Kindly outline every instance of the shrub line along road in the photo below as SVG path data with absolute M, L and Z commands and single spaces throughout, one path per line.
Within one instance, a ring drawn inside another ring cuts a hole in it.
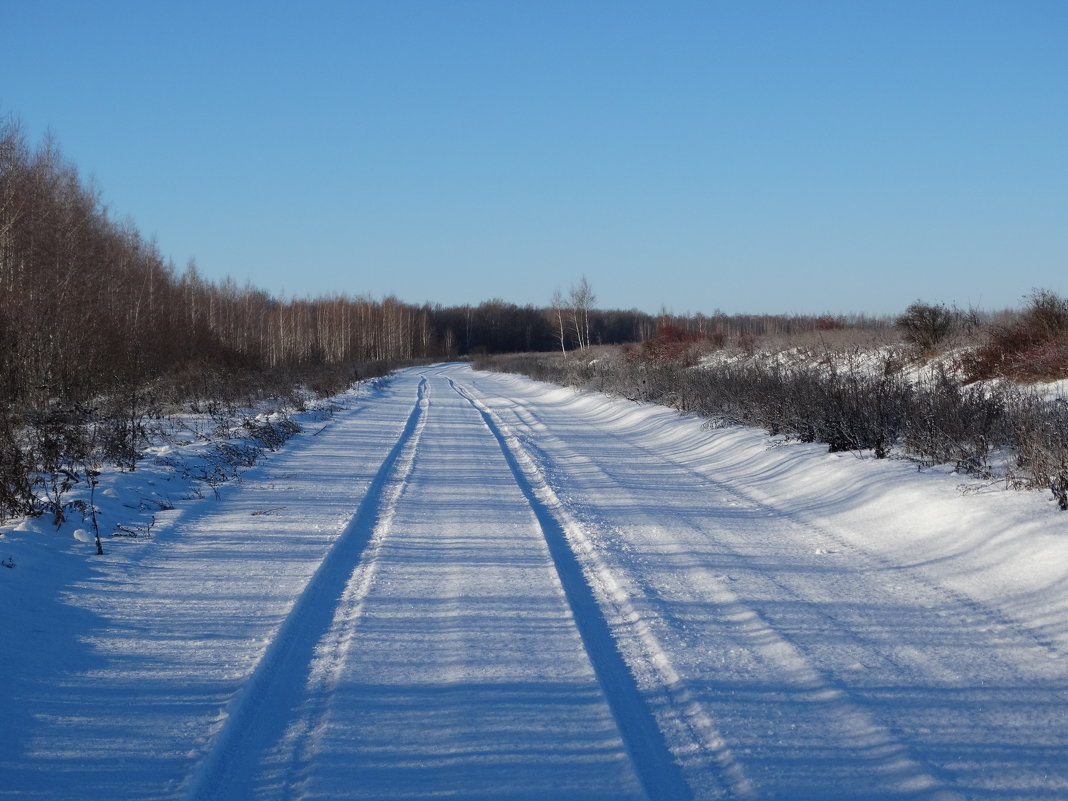
M 301 437 L 221 495 L 176 513 L 134 559 L 108 561 L 64 597 L 83 617 L 69 628 L 70 670 L 23 677 L 14 700 L 26 706 L 19 752 L 1 757 L 0 797 L 112 799 L 385 799 L 1028 798 L 1068 798 L 1068 661 L 1059 642 L 994 605 L 941 581 L 936 568 L 897 564 L 834 526 L 831 515 L 756 497 L 715 454 L 732 440 L 701 436 L 669 413 L 450 365 L 402 372 L 387 389 L 342 413 L 317 437 Z

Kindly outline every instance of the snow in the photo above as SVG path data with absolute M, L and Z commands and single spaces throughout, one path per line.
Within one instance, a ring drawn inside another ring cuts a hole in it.
M 0 534 L 0 708 L 0 797 L 27 799 L 613 798 L 1044 799 L 1068 797 L 1068 519 L 1046 496 L 981 486 L 948 471 L 826 452 L 817 445 L 782 444 L 751 428 L 713 429 L 671 411 L 450 365 L 404 371 L 374 394 L 339 398 L 342 409 L 211 494 L 173 466 L 208 447 L 200 437 L 162 442 L 137 473 L 103 475 L 96 497 L 103 518 L 146 536 L 106 538 L 103 558 L 85 521 L 16 520 Z

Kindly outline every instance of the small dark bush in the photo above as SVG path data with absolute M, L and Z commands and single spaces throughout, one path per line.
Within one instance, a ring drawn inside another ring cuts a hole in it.
M 895 326 L 901 330 L 906 341 L 915 346 L 923 356 L 933 356 L 953 330 L 955 319 L 954 312 L 940 304 L 929 304 L 918 301 L 909 306 L 904 313 L 895 320 Z
M 973 386 L 963 386 L 943 370 L 929 381 L 918 385 L 913 392 L 904 430 L 904 444 L 905 452 L 927 465 L 953 463 L 963 472 L 982 474 L 987 473 L 989 453 L 999 444 L 1012 441 L 1006 421 L 1009 404 L 1004 394 L 996 390 Z
M 290 438 L 301 431 L 299 424 L 283 415 L 280 419 L 261 421 L 246 419 L 243 424 L 244 429 L 248 432 L 252 439 L 268 450 L 273 452 L 279 449 Z
M 27 448 L 19 442 L 16 433 L 15 421 L 8 415 L 0 413 L 0 520 L 11 517 L 20 517 L 39 513 L 35 496 L 32 477 L 33 469 L 33 459 Z
M 1035 488 L 1049 488 L 1062 509 L 1068 510 L 1068 403 L 1063 398 L 1051 401 L 1032 396 L 1020 399 L 1011 421 L 1017 464 L 1023 474 L 1021 484 Z

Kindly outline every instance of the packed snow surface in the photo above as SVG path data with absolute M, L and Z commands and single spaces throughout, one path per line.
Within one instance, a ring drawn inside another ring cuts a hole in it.
M 219 492 L 160 513 L 150 537 L 107 541 L 107 555 L 98 558 L 83 525 L 59 545 L 43 520 L 7 528 L 0 539 L 0 709 L 0 797 L 24 799 L 720 799 L 1068 799 L 1068 517 L 1040 496 L 979 487 L 962 494 L 960 476 L 774 441 L 752 428 L 713 429 L 669 411 L 445 364 L 401 372 L 384 390 L 349 401 L 325 428 L 302 435 Z

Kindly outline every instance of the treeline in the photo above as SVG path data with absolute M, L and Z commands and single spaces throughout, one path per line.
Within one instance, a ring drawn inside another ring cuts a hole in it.
M 81 181 L 75 167 L 65 162 L 52 141 L 32 150 L 14 123 L 0 124 L 0 397 L 8 408 L 34 406 L 44 399 L 93 397 L 134 381 L 159 380 L 174 384 L 177 397 L 212 373 L 286 371 L 299 373 L 368 362 L 457 357 L 468 354 L 551 349 L 558 343 L 548 310 L 493 300 L 474 306 L 450 307 L 406 304 L 392 297 L 381 300 L 343 296 L 280 300 L 255 287 L 203 280 L 193 263 L 179 271 L 130 222 L 113 220 L 97 192 Z M 589 322 L 596 343 L 634 342 L 653 330 L 653 318 L 638 311 L 594 311 Z
M 552 311 L 493 300 L 474 306 L 453 307 L 346 296 L 280 300 L 255 287 L 204 280 L 193 263 L 179 271 L 130 221 L 113 219 L 99 193 L 84 181 L 51 140 L 31 148 L 16 123 L 0 121 L 0 517 L 41 511 L 41 485 L 71 480 L 88 465 L 108 461 L 133 470 L 147 417 L 192 404 L 252 405 L 265 397 L 285 398 L 301 384 L 326 396 L 399 364 L 498 352 L 554 349 L 561 345 Z M 636 311 L 583 310 L 584 331 L 597 343 L 633 342 L 653 331 L 653 317 Z M 571 332 L 563 341 L 565 349 L 578 346 Z
M 204 382 L 231 381 L 237 376 L 333 374 L 343 379 L 355 365 L 371 362 L 451 358 L 491 353 L 565 350 L 648 340 L 663 319 L 638 311 L 520 306 L 497 299 L 476 305 L 455 307 L 346 296 L 280 300 L 255 287 L 204 280 L 193 263 L 179 271 L 131 222 L 114 220 L 96 190 L 84 183 L 51 141 L 31 149 L 15 123 L 0 123 L 0 400 L 10 409 L 33 407 L 58 398 L 71 401 L 94 397 L 134 383 L 161 382 L 174 397 L 205 390 Z M 685 317 L 678 323 L 699 333 L 733 339 L 843 325 L 842 318 L 719 315 Z M 583 278 L 586 302 L 593 294 Z
M 558 343 L 549 310 L 492 300 L 475 306 L 452 307 L 343 296 L 280 300 L 255 287 L 203 280 L 193 264 L 179 271 L 130 222 L 113 220 L 97 192 L 81 181 L 75 167 L 65 162 L 52 141 L 32 150 L 14 123 L 0 124 L 0 395 L 6 403 L 34 403 L 37 395 L 92 395 L 137 378 L 175 377 L 212 368 L 227 370 L 298 370 L 371 361 L 458 357 L 468 354 L 553 349 Z M 594 343 L 634 342 L 652 331 L 654 319 L 638 311 L 593 311 L 589 322 Z
M 166 378 L 168 382 L 201 381 L 204 373 L 297 369 L 324 364 L 410 358 L 417 354 L 421 321 L 416 311 L 392 302 L 331 300 L 281 302 L 254 288 L 203 281 L 193 265 L 180 274 L 130 223 L 112 220 L 98 194 L 81 181 L 74 167 L 64 162 L 52 142 L 32 152 L 11 124 L 0 132 L 0 396 L 10 408 L 34 407 L 49 399 L 88 399 L 130 384 Z

